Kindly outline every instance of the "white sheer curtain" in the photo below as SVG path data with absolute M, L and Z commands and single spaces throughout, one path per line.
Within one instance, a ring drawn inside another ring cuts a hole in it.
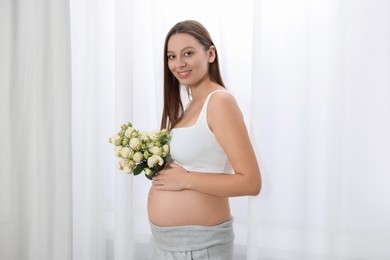
M 253 120 L 253 131 L 261 152 L 264 187 L 260 200 L 259 254 L 260 259 L 272 258 L 283 259 L 390 259 L 390 251 L 386 243 L 390 240 L 390 192 L 388 188 L 390 168 L 387 163 L 390 156 L 390 36 L 390 1 L 272 1 L 262 1 L 256 6 L 258 39 L 255 45 L 255 91 L 252 96 L 253 110 L 260 112 Z
M 71 228 L 71 93 L 69 4 L 66 0 L 50 1 L 37 0 L 33 1 L 22 1 L 0 0 L 0 181 L 0 259 L 9 260 L 70 260 L 72 252 L 71 241 L 72 237 Z
M 73 96 L 73 233 L 73 260 L 96 259 L 145 259 L 149 232 L 146 208 L 147 192 L 150 184 L 147 178 L 127 176 L 115 170 L 115 158 L 107 138 L 116 131 L 121 123 L 131 121 L 139 129 L 153 129 L 159 127 L 162 102 L 162 53 L 165 34 L 175 22 L 186 19 L 198 19 L 209 29 L 219 49 L 223 76 L 229 89 L 236 97 L 244 113 L 261 166 L 264 182 L 262 195 L 255 198 L 232 198 L 232 212 L 235 218 L 236 244 L 236 259 L 385 259 L 390 257 L 386 244 L 390 239 L 390 228 L 386 221 L 390 216 L 390 191 L 385 187 L 389 180 L 389 166 L 385 164 L 390 154 L 390 104 L 389 72 L 390 8 L 388 1 L 341 1 L 309 0 L 237 1 L 130 1 L 120 0 L 79 1 L 71 0 Z

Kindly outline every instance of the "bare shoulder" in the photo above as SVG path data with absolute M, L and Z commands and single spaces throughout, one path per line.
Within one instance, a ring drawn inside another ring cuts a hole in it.
M 238 121 L 242 121 L 242 114 L 237 102 L 235 98 L 232 94 L 227 91 L 219 91 L 214 93 L 210 98 L 207 110 L 207 121 L 211 130 L 216 127 L 220 126 L 223 127 L 227 127 L 228 125 L 237 123 Z
M 230 92 L 226 91 L 219 91 L 214 93 L 213 93 L 209 101 L 208 110 L 211 112 L 218 112 L 218 111 L 231 108 L 234 109 L 234 108 L 239 109 L 238 105 L 235 98 Z

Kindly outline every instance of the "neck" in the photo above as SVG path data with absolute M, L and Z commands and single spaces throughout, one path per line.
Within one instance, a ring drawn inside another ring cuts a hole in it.
M 202 99 L 206 96 L 215 88 L 216 88 L 217 84 L 211 81 L 209 77 L 205 78 L 200 84 L 198 84 L 195 86 L 189 86 L 189 87 L 191 91 L 192 101 L 194 101 Z

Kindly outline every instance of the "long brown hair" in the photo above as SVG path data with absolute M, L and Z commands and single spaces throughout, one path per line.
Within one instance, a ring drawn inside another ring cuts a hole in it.
M 173 75 L 168 66 L 167 48 L 168 42 L 171 36 L 178 33 L 185 33 L 190 35 L 197 39 L 204 47 L 207 51 L 212 45 L 215 46 L 206 28 L 199 22 L 192 20 L 187 20 L 178 23 L 171 28 L 166 37 L 164 48 L 164 104 L 161 123 L 161 129 L 165 128 L 171 130 L 181 118 L 183 116 L 184 110 L 180 94 L 180 83 Z M 215 61 L 209 65 L 208 73 L 211 80 L 212 81 L 224 87 L 224 85 L 220 71 L 217 51 L 215 47 Z

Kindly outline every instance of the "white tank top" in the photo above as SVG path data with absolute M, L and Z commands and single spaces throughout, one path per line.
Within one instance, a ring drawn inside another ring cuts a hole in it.
M 171 131 L 170 152 L 172 160 L 189 171 L 215 173 L 233 173 L 230 163 L 224 151 L 216 139 L 213 133 L 209 128 L 207 121 L 207 109 L 210 98 L 212 94 L 218 91 L 227 91 L 225 90 L 217 90 L 210 93 L 206 98 L 197 120 L 193 126 L 180 128 L 173 128 Z

